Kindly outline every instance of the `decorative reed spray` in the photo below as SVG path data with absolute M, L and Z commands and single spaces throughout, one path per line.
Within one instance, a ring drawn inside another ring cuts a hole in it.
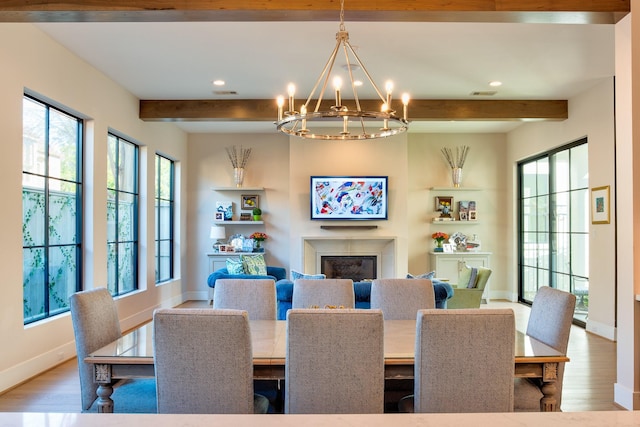
M 469 146 L 463 146 L 461 147 L 456 147 L 456 151 L 455 156 L 450 148 L 445 147 L 441 149 L 442 152 L 445 158 L 452 170 L 452 178 L 454 188 L 460 187 L 461 182 L 462 178 L 462 169 L 466 160 L 467 155 L 469 150 Z
M 235 145 L 234 147 L 226 147 L 225 149 L 228 155 L 228 157 L 232 164 L 233 168 L 244 168 L 251 154 L 251 148 L 244 148 L 240 145 L 239 153 Z

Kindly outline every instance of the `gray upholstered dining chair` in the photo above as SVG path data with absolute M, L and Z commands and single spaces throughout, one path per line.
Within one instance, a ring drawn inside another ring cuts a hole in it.
M 70 309 L 75 339 L 81 390 L 81 407 L 83 412 L 97 412 L 96 401 L 98 384 L 93 381 L 93 365 L 83 361 L 89 354 L 122 337 L 116 304 L 108 290 L 104 287 L 78 292 L 70 296 Z M 122 380 L 113 385 L 114 412 L 139 413 L 156 413 L 155 379 L 132 379 Z
M 512 309 L 469 309 L 447 310 L 428 309 L 419 311 L 417 317 L 415 359 L 415 387 L 414 396 L 400 400 L 400 412 L 448 412 L 452 413 L 469 412 L 513 412 L 515 339 L 515 319 Z
M 533 301 L 527 326 L 526 334 L 566 355 L 576 302 L 576 298 L 574 294 L 545 286 L 539 288 Z M 514 410 L 518 412 L 536 412 L 541 410 L 541 399 L 543 395 L 538 381 L 520 378 L 515 378 Z M 564 371 L 565 363 L 560 363 L 558 367 L 556 390 L 557 410 L 560 411 L 561 403 Z
M 285 413 L 297 414 L 302 413 L 382 413 L 384 408 L 384 325 L 382 311 L 373 309 L 293 309 L 288 312 L 285 377 L 286 386 L 285 401 Z
M 214 296 L 213 309 L 232 309 L 245 310 L 248 312 L 249 320 L 276 320 L 276 294 L 275 281 L 271 279 L 217 279 L 214 291 Z
M 417 311 L 421 309 L 430 309 L 435 308 L 435 298 L 433 285 L 430 279 L 413 279 L 399 278 L 397 279 L 376 279 L 372 281 L 370 303 L 372 308 L 381 309 L 385 320 L 415 320 L 417 315 Z
M 228 309 L 247 310 L 249 320 L 276 320 L 276 294 L 275 281 L 271 279 L 217 279 L 215 283 L 213 302 L 213 309 Z M 282 406 L 282 397 L 281 380 L 254 379 L 254 391 L 268 399 L 274 410 L 280 411 Z
M 349 308 L 354 308 L 355 304 L 355 298 L 353 282 L 351 279 L 325 279 L 321 280 L 309 279 L 296 279 L 293 286 L 292 303 L 292 308 L 305 308 L 316 307 L 323 308 L 326 306 L 331 306 Z
M 250 328 L 247 312 L 242 310 L 197 309 L 181 309 L 159 309 L 154 312 L 154 352 L 157 392 L 158 413 L 266 413 L 268 406 L 267 399 L 259 395 L 254 395 L 253 380 L 253 361 Z

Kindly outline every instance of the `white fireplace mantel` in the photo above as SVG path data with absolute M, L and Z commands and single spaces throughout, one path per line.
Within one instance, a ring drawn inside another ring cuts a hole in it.
M 316 274 L 320 272 L 321 268 L 321 257 L 330 255 L 337 256 L 369 256 L 373 255 L 377 256 L 377 278 L 391 278 L 396 277 L 396 244 L 397 238 L 394 236 L 372 236 L 368 237 L 362 236 L 342 236 L 338 237 L 322 236 L 309 236 L 302 238 L 302 257 L 305 273 L 310 274 Z

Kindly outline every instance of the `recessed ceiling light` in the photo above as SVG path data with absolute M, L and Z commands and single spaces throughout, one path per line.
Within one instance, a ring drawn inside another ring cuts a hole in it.
M 223 80 L 214 80 L 213 83 L 215 86 L 221 86 L 225 85 L 225 81 Z
M 498 81 L 493 81 L 489 82 L 489 85 L 493 87 L 497 87 L 502 85 L 502 82 Z

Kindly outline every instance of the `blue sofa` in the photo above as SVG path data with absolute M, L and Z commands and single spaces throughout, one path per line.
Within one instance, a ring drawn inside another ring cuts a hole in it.
M 287 279 L 276 283 L 277 301 L 277 314 L 279 320 L 285 320 L 287 312 L 292 306 L 293 283 Z M 434 280 L 432 281 L 434 287 L 435 301 L 436 308 L 443 309 L 447 308 L 447 300 L 453 296 L 454 292 L 452 286 L 445 282 Z M 370 308 L 370 304 L 371 282 L 354 282 L 355 308 L 359 308 L 366 309 Z
M 236 274 L 229 274 L 229 273 L 226 267 L 217 270 L 210 274 L 207 280 L 207 283 L 209 287 L 209 303 L 213 302 L 213 294 L 216 280 L 221 279 L 273 279 L 278 284 L 287 284 L 294 285 L 291 281 L 287 279 L 287 272 L 284 267 L 267 266 L 267 276 L 262 275 Z

